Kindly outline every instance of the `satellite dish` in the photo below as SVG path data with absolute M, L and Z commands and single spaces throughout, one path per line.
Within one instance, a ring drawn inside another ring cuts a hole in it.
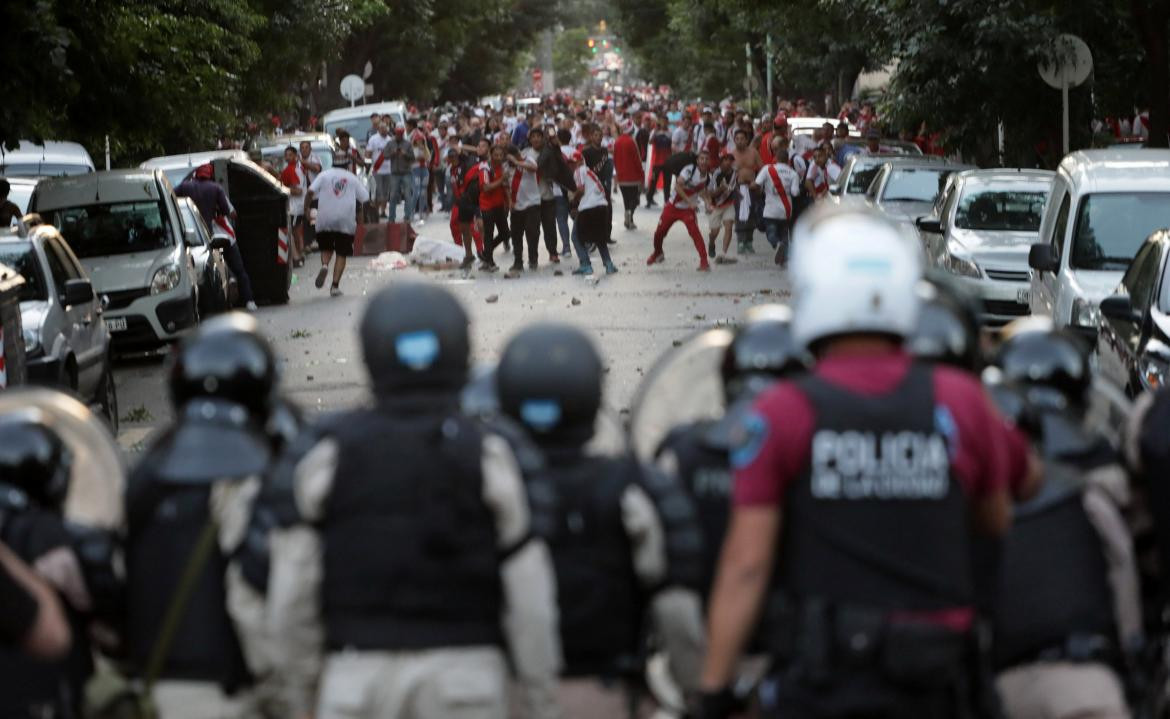
M 1046 83 L 1057 89 L 1079 86 L 1088 78 L 1093 68 L 1093 61 L 1091 51 L 1084 41 L 1075 35 L 1062 34 L 1055 39 L 1049 50 L 1047 58 L 1038 64 L 1038 70 L 1041 77 Z
M 363 79 L 357 75 L 351 74 L 346 76 L 341 80 L 340 87 L 340 95 L 351 102 L 355 102 L 364 96 L 365 88 L 365 84 Z
M 371 77 L 373 70 L 372 61 L 367 61 L 364 66 L 363 71 L 362 79 L 368 79 Z

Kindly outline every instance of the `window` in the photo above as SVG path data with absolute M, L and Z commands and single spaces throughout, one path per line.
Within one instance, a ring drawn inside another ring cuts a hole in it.
M 1066 234 L 1071 200 L 1071 195 L 1066 192 L 1063 196 L 1054 224 L 1053 234 L 1050 240 L 1054 248 L 1055 255 L 1058 259 L 1062 257 Z
M 866 193 L 873 180 L 881 169 L 881 165 L 874 165 L 867 167 L 863 167 L 861 162 L 857 162 L 854 166 L 849 177 L 846 190 L 846 194 L 862 194 Z
M 76 255 L 81 258 L 153 251 L 170 246 L 172 242 L 167 219 L 159 201 L 150 201 L 86 206 L 46 211 L 48 221 L 57 227 Z
M 947 170 L 930 168 L 900 168 L 892 171 L 884 189 L 882 198 L 883 202 L 904 201 L 934 203 L 949 173 Z
M 866 193 L 867 197 L 871 199 L 876 199 L 879 191 L 879 189 L 888 173 L 881 171 L 885 168 L 883 167 L 877 170 L 873 179 L 868 186 Z
M 1099 193 L 1084 197 L 1078 210 L 1070 261 L 1072 267 L 1094 270 L 1125 270 L 1146 238 L 1158 229 L 1170 226 L 1170 193 Z
M 980 188 L 980 190 L 965 194 L 959 203 L 955 219 L 955 226 L 962 229 L 994 231 L 1038 232 L 1040 224 L 1042 211 L 1046 195 L 1043 191 L 1025 191 L 1002 188 Z
M 45 249 L 45 253 L 53 283 L 59 298 L 63 297 L 66 280 L 71 279 L 63 264 L 58 256 L 54 252 L 50 251 L 46 243 Z
M 81 279 L 85 277 L 84 273 L 71 255 L 61 243 L 55 238 L 49 237 L 44 240 L 44 245 L 46 254 L 57 259 L 65 273 L 67 279 Z
M 17 271 L 26 280 L 19 291 L 18 302 L 47 300 L 47 289 L 41 269 L 31 242 L 25 241 L 0 242 L 0 263 Z
M 1122 283 L 1128 292 L 1133 308 L 1141 313 L 1149 308 L 1153 298 L 1153 292 L 1157 279 L 1157 273 L 1160 257 L 1160 252 L 1157 243 L 1145 243 L 1139 251 L 1124 276 Z

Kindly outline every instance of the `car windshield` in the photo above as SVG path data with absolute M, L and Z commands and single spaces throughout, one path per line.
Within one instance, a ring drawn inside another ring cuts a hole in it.
M 893 170 L 885 186 L 882 198 L 882 202 L 903 201 L 933 203 L 941 189 L 949 171 L 941 168 L 903 168 Z
M 151 251 L 166 247 L 172 244 L 165 217 L 158 201 L 85 206 L 48 211 L 50 223 L 57 227 L 77 257 L 82 258 Z
M 72 164 L 38 163 L 13 163 L 0 165 L 0 176 L 27 177 L 43 177 L 77 175 L 88 173 L 92 171 L 88 166 Z
M 262 148 L 261 153 L 262 157 L 275 165 L 281 167 L 285 166 L 284 155 L 287 145 L 277 145 Z M 332 167 L 333 162 L 332 149 L 325 145 L 320 145 L 313 143 L 311 151 L 319 160 L 323 171 Z
M 6 265 L 21 274 L 25 281 L 18 296 L 18 301 L 42 301 L 47 299 L 46 289 L 31 241 L 18 241 L 16 242 L 0 242 L 0 264 Z
M 329 134 L 335 136 L 338 129 L 346 129 L 352 139 L 364 145 L 371 128 L 370 117 L 366 116 L 342 120 L 332 120 L 325 125 L 325 131 Z M 395 124 L 402 124 L 403 118 L 398 112 L 392 112 L 391 117 Z
M 964 194 L 957 209 L 954 223 L 957 228 L 970 230 L 1038 232 L 1046 196 L 1043 190 L 1030 191 L 991 187 Z
M 1071 267 L 1094 270 L 1125 270 L 1147 237 L 1156 230 L 1170 226 L 1170 193 L 1100 193 L 1087 196 L 1082 200 L 1078 210 L 1070 260 Z
M 859 165 L 855 165 L 849 177 L 846 194 L 864 194 L 881 167 L 880 163 L 866 167 L 863 167 Z

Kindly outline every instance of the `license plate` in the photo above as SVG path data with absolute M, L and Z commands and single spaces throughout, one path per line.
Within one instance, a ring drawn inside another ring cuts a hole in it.
M 1021 304 L 1028 305 L 1030 304 L 1030 289 L 1017 289 L 1017 302 Z
M 105 319 L 105 324 L 108 331 L 113 332 L 125 331 L 127 328 L 127 319 L 123 317 L 111 318 Z

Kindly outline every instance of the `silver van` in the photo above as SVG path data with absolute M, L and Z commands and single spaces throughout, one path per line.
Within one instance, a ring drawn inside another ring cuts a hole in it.
M 75 142 L 57 141 L 45 141 L 39 144 L 28 140 L 20 140 L 17 150 L 6 150 L 0 145 L 0 177 L 45 177 L 75 175 L 95 172 L 95 167 L 92 158 L 83 146 Z
M 46 179 L 37 185 L 29 207 L 58 229 L 81 262 L 106 306 L 105 321 L 118 351 L 147 351 L 174 339 L 198 322 L 198 281 L 191 249 L 188 245 L 172 186 L 161 170 L 122 169 L 74 177 Z
M 1142 243 L 1156 230 L 1170 225 L 1170 150 L 1094 150 L 1074 152 L 1063 159 L 1057 171 L 1040 226 L 1039 243 L 1032 245 L 1029 254 L 1030 280 L 1030 307 L 1032 314 L 1051 317 L 1056 326 L 1073 328 L 1095 346 L 1100 315 L 1099 302 L 1113 292 Z

